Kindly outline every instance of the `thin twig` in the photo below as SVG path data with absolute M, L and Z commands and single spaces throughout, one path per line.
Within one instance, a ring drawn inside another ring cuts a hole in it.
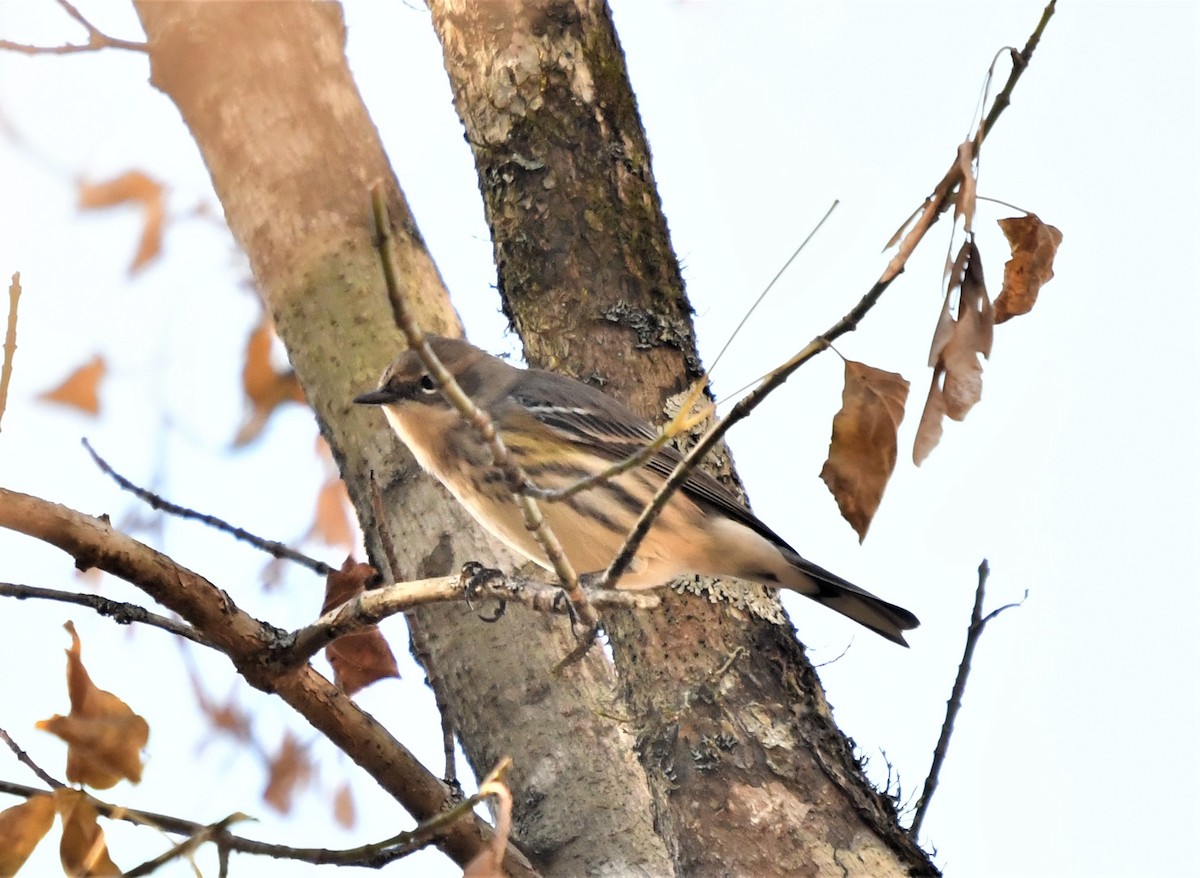
M 921 795 L 917 803 L 913 819 L 908 831 L 913 838 L 917 837 L 939 779 L 940 771 L 948 751 L 948 746 L 957 715 L 961 707 L 974 650 L 987 624 L 1003 612 L 1014 607 L 1020 606 L 1028 595 L 1028 590 L 1021 601 L 1004 605 L 983 616 L 982 611 L 986 583 L 990 572 L 988 563 L 985 558 L 978 567 L 978 583 L 963 655 L 947 706 L 946 714 L 934 753 L 932 763 Z
M 203 824 L 169 815 L 113 805 L 88 794 L 88 800 L 100 816 L 155 828 L 165 833 L 192 838 L 204 835 L 221 850 L 298 861 L 316 865 L 327 864 L 353 866 L 378 867 L 401 858 L 436 841 L 445 828 L 467 815 L 484 797 L 480 795 L 473 796 L 412 829 L 381 841 L 348 849 L 302 848 L 258 841 L 233 834 L 215 824 Z M 0 780 L 0 793 L 26 798 L 46 794 L 46 790 Z M 220 823 L 228 824 L 230 817 Z
M 469 599 L 492 599 L 521 604 L 537 611 L 549 613 L 567 613 L 570 609 L 561 601 L 562 589 L 552 584 L 504 575 L 499 571 L 482 571 L 485 575 L 475 575 L 469 570 L 457 576 L 444 576 L 396 584 L 363 592 L 324 614 L 319 619 L 283 639 L 289 645 L 273 657 L 284 666 L 300 666 L 336 638 L 375 624 L 391 616 L 424 605 Z M 647 592 L 609 590 L 589 592 L 590 601 L 596 606 L 646 609 L 659 605 L 659 596 Z
M 52 789 L 57 789 L 65 787 L 64 783 L 52 777 L 39 766 L 12 738 L 5 729 L 0 728 L 0 736 L 14 754 L 18 761 L 25 765 L 44 783 Z
M 402 288 L 401 273 L 395 261 L 390 218 L 383 183 L 375 183 L 371 188 L 371 203 L 374 226 L 374 245 L 379 253 L 395 324 L 403 331 L 409 347 L 417 352 L 443 396 L 476 431 L 488 446 L 495 466 L 504 473 L 510 490 L 522 513 L 525 525 L 538 542 L 562 582 L 577 621 L 584 626 L 579 639 L 581 648 L 591 647 L 599 627 L 599 619 L 555 535 L 542 515 L 535 498 L 527 492 L 528 477 L 512 457 L 488 415 L 467 396 L 436 356 L 407 304 Z
M 20 283 L 20 272 L 15 272 L 12 277 L 9 289 L 9 308 L 6 335 L 4 345 L 3 365 L 0 369 L 0 421 L 5 411 L 8 392 L 16 349 L 17 308 L 22 289 Z
M 957 157 L 924 205 L 915 223 L 900 242 L 896 253 L 876 282 L 847 314 L 785 363 L 769 374 L 757 388 L 737 402 L 728 415 L 715 425 L 685 456 L 642 512 L 623 545 L 596 586 L 600 588 L 612 588 L 627 568 L 656 518 L 674 493 L 686 480 L 690 472 L 735 424 L 747 417 L 768 395 L 780 386 L 802 365 L 829 347 L 839 337 L 854 330 L 904 268 L 910 255 L 928 230 L 951 204 L 953 192 L 962 181 L 962 171 Z M 1004 107 L 998 105 L 1003 101 L 1006 106 L 1017 81 L 1026 68 L 1048 20 L 1053 13 L 1056 0 L 1051 0 L 1024 50 L 1014 57 L 1014 66 L 1007 83 L 978 131 L 975 142 L 976 153 Z
M 334 568 L 280 542 L 265 539 L 214 516 L 187 508 L 174 503 L 147 489 L 140 487 L 115 471 L 93 448 L 84 437 L 81 442 L 99 468 L 113 479 L 124 490 L 133 494 L 156 510 L 166 512 L 181 518 L 199 521 L 213 528 L 227 533 L 277 558 L 292 561 L 324 576 L 332 572 Z
M 40 55 L 44 54 L 61 55 L 100 50 L 104 48 L 116 48 L 147 53 L 148 43 L 124 40 L 106 35 L 85 18 L 68 0 L 56 0 L 70 17 L 84 27 L 87 32 L 88 40 L 86 44 L 67 44 L 51 47 L 43 47 L 17 43 L 6 40 L 0 40 L 0 50 L 7 50 L 29 55 Z
M 63 591 L 27 585 L 0 582 L 0 596 L 13 597 L 19 599 L 40 599 L 75 604 L 88 608 L 103 616 L 111 618 L 119 624 L 124 625 L 139 623 L 159 628 L 209 648 L 217 648 L 205 635 L 186 623 L 154 613 L 137 604 L 113 600 L 98 595 Z
M 783 264 L 741 319 L 730 335 L 724 346 L 720 350 L 709 368 L 710 373 L 714 369 L 751 316 L 793 262 L 807 246 L 829 218 L 838 205 L 840 200 L 835 199 L 823 216 Z

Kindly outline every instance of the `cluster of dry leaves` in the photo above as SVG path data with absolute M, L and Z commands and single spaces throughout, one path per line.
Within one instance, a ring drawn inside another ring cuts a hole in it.
M 115 694 L 95 686 L 82 661 L 80 640 L 72 623 L 67 624 L 73 643 L 67 651 L 67 684 L 71 712 L 39 722 L 36 727 L 55 734 L 67 743 L 66 777 L 69 782 L 96 790 L 110 789 L 123 779 L 138 784 L 143 771 L 142 752 L 149 738 L 149 724 Z M 96 802 L 85 789 L 58 787 L 51 792 L 32 796 L 23 803 L 0 812 L 0 878 L 14 877 L 59 816 L 62 826 L 60 859 L 67 876 L 105 876 L 122 874 L 109 855 L 102 829 L 98 826 Z M 198 702 L 213 731 L 227 735 L 265 754 L 269 775 L 262 799 L 279 813 L 290 813 L 295 795 L 313 780 L 316 770 L 307 746 L 289 732 L 273 756 L 255 742 L 251 717 L 233 702 L 213 703 L 193 677 Z M 351 695 L 378 679 L 399 676 L 393 654 L 376 626 L 339 637 L 325 649 L 339 687 Z M 380 577 L 370 566 L 347 560 L 342 569 L 328 574 L 323 613 L 377 583 Z M 344 829 L 354 826 L 355 812 L 351 788 L 344 782 L 331 797 L 333 817 Z
M 1011 257 L 1005 266 L 1002 292 L 993 305 L 984 284 L 982 259 L 972 231 L 975 198 L 974 169 L 968 141 L 959 152 L 963 179 L 955 200 L 955 218 L 963 220 L 966 238 L 949 268 L 946 292 L 934 332 L 929 358 L 933 378 L 913 445 L 913 462 L 920 466 L 941 439 L 945 417 L 961 422 L 981 397 L 983 368 L 978 356 L 990 356 L 994 326 L 1032 310 L 1041 287 L 1053 277 L 1052 263 L 1063 234 L 1033 214 L 998 220 L 1010 244 Z M 899 429 L 908 395 L 909 382 L 898 374 L 847 359 L 841 409 L 834 418 L 829 454 L 821 473 L 842 514 L 863 540 L 896 465 Z

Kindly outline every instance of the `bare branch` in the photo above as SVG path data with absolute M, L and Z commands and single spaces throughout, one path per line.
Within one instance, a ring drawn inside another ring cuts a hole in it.
M 963 655 L 947 707 L 946 715 L 934 753 L 933 760 L 920 798 L 917 803 L 912 823 L 908 831 L 914 839 L 918 836 L 925 815 L 938 782 L 940 771 L 945 759 L 955 720 L 961 707 L 974 650 L 987 624 L 1004 611 L 1021 605 L 1024 601 L 1007 604 L 983 616 L 982 609 L 986 584 L 990 571 L 988 563 L 985 558 L 978 567 L 978 583 Z
M 474 563 L 465 565 L 460 575 L 418 580 L 365 591 L 326 613 L 313 623 L 290 634 L 291 645 L 274 656 L 286 668 L 301 665 L 336 638 L 375 624 L 389 617 L 427 604 L 466 600 L 495 600 L 518 603 L 537 611 L 549 613 L 567 613 L 571 610 L 562 600 L 563 590 L 557 585 L 506 575 L 502 571 L 486 569 Z M 589 601 L 596 606 L 645 609 L 657 606 L 660 598 L 652 593 L 611 590 L 588 592 Z
M 199 521 L 213 528 L 227 533 L 277 558 L 292 561 L 306 567 L 319 575 L 328 575 L 334 568 L 280 542 L 262 538 L 214 516 L 172 503 L 153 492 L 138 486 L 117 472 L 93 448 L 84 437 L 81 442 L 99 468 L 113 479 L 124 490 L 132 493 L 155 510 L 163 511 L 181 518 Z
M 446 786 L 423 766 L 398 740 L 309 665 L 283 673 L 269 659 L 286 645 L 283 633 L 254 619 L 239 608 L 230 597 L 207 580 L 163 554 L 112 528 L 110 522 L 19 492 L 0 487 L 0 526 L 38 538 L 71 554 L 80 568 L 97 567 L 132 583 L 210 638 L 214 646 L 227 655 L 247 683 L 280 697 L 332 743 L 344 751 L 419 820 L 441 813 L 450 797 Z M 465 864 L 492 838 L 493 830 L 482 821 L 468 816 L 452 825 L 439 840 L 439 846 L 458 863 Z M 525 856 L 511 845 L 504 866 L 513 876 L 534 874 Z
M 916 222 L 901 241 L 897 252 L 878 280 L 846 315 L 764 379 L 760 385 L 736 403 L 728 415 L 712 428 L 690 451 L 661 486 L 652 501 L 642 512 L 621 549 L 598 582 L 599 587 L 611 587 L 628 567 L 651 526 L 672 495 L 685 481 L 689 473 L 735 424 L 747 417 L 768 395 L 784 383 L 802 365 L 829 347 L 839 337 L 854 330 L 904 268 L 910 255 L 929 229 L 952 203 L 952 195 L 962 181 L 962 170 L 956 154 L 955 160 L 924 205 Z M 1054 11 L 1056 0 L 1051 0 L 1024 50 L 1014 56 L 1014 65 L 1004 89 L 1000 93 L 975 138 L 975 154 L 1011 96 L 1014 87 L 1027 66 L 1048 21 Z
M 65 787 L 64 783 L 52 777 L 39 766 L 13 739 L 6 730 L 0 727 L 0 736 L 14 754 L 18 761 L 25 765 L 44 783 L 52 789 L 57 789 Z
M 488 446 L 495 465 L 504 472 L 515 501 L 522 512 L 526 528 L 533 534 L 562 582 L 574 612 L 574 618 L 584 625 L 577 648 L 570 656 L 584 653 L 594 641 L 599 628 L 599 619 L 555 535 L 542 515 L 535 498 L 527 490 L 530 480 L 512 457 L 486 412 L 475 405 L 436 356 L 406 302 L 392 246 L 391 225 L 382 182 L 371 187 L 371 202 L 375 233 L 374 244 L 380 255 L 389 299 L 396 324 L 404 333 L 409 347 L 417 352 L 443 396 L 478 433 Z
M 136 604 L 109 599 L 95 594 L 77 593 L 19 584 L 0 582 L 0 595 L 20 599 L 41 599 L 74 604 L 86 607 L 123 625 L 139 623 L 159 628 L 204 646 L 215 648 L 213 643 L 201 633 L 185 623 L 154 613 Z
M 56 0 L 70 17 L 83 26 L 87 32 L 88 40 L 86 44 L 67 44 L 50 47 L 43 47 L 17 43 L 6 40 L 0 40 L 0 50 L 6 50 L 28 55 L 62 55 L 95 51 L 106 48 L 115 48 L 146 53 L 149 47 L 145 42 L 132 41 L 111 37 L 103 33 L 82 15 L 75 6 L 66 0 Z

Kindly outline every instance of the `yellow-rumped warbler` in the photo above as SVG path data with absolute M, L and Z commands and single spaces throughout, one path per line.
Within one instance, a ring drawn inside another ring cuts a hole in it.
M 802 558 L 708 474 L 695 469 L 659 515 L 618 586 L 631 589 L 655 587 L 688 573 L 739 578 L 794 590 L 844 615 L 898 644 L 906 645 L 902 632 L 920 624 L 911 612 L 880 599 Z M 477 406 L 486 411 L 512 456 L 535 485 L 557 490 L 604 470 L 656 439 L 658 432 L 616 400 L 574 379 L 535 369 L 519 369 L 462 340 L 428 336 L 434 352 Z M 406 351 L 384 372 L 377 390 L 355 397 L 355 403 L 380 405 L 390 424 L 424 469 L 436 477 L 481 525 L 516 552 L 550 570 L 550 563 L 525 524 L 501 470 L 491 464 L 491 453 L 476 431 L 445 399 L 415 351 Z M 666 446 L 645 464 L 559 501 L 541 503 L 542 512 L 576 571 L 584 573 L 604 571 L 621 546 L 636 519 L 681 458 L 675 450 Z

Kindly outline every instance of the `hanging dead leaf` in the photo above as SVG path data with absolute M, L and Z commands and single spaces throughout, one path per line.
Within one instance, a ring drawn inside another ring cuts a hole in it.
M 1005 266 L 1003 288 L 995 303 L 995 323 L 999 324 L 1013 317 L 1028 313 L 1034 305 L 1041 287 L 1055 276 L 1052 267 L 1057 249 L 1062 240 L 1062 234 L 1056 227 L 1043 223 L 1037 215 L 1030 214 L 1020 217 L 1003 218 L 997 221 L 1011 246 L 1012 256 Z
M 371 626 L 339 637 L 326 647 L 325 654 L 333 669 L 335 682 L 341 690 L 351 695 L 380 679 L 399 676 L 398 667 L 390 647 L 377 626 Z M 327 577 L 325 599 L 321 610 L 322 614 L 373 587 L 379 574 L 369 565 L 355 562 L 348 557 L 340 570 L 331 572 Z
M 821 477 L 837 501 L 841 513 L 863 541 L 897 461 L 897 435 L 909 389 L 909 382 L 900 375 L 846 360 L 841 410 L 834 416 L 829 454 L 821 472 Z
M 133 204 L 141 207 L 143 224 L 137 251 L 129 270 L 131 275 L 158 256 L 161 250 L 165 211 L 165 194 L 163 185 L 139 171 L 129 171 L 117 177 L 98 183 L 79 183 L 79 205 L 80 209 L 100 209 L 127 204 Z
M 322 486 L 318 495 L 314 522 L 304 538 L 308 539 L 315 538 L 330 546 L 339 547 L 348 551 L 352 549 L 356 542 L 348 512 L 349 506 L 349 498 L 344 482 L 333 474 Z
M 37 794 L 18 805 L 0 811 L 0 878 L 13 878 L 40 841 L 52 826 L 55 813 L 54 799 L 48 794 Z
M 68 716 L 57 715 L 37 723 L 37 728 L 51 732 L 68 742 L 67 777 L 71 782 L 86 784 L 96 789 L 108 789 L 125 777 L 135 783 L 140 781 L 142 770 L 141 751 L 147 743 L 149 731 L 147 722 L 135 713 L 117 696 L 94 685 L 81 660 L 81 643 L 72 623 L 64 625 L 72 637 L 72 646 L 67 652 L 67 676 L 71 710 Z
M 335 820 L 341 828 L 348 830 L 354 828 L 356 821 L 355 805 L 350 785 L 346 783 L 339 788 L 334 798 L 333 812 Z
M 53 793 L 62 824 L 62 836 L 60 844 L 60 859 L 65 873 L 74 878 L 89 878 L 103 876 L 121 876 L 121 870 L 114 864 L 109 855 L 103 832 L 97 824 L 97 813 L 86 793 L 68 788 L 60 788 Z
M 99 383 L 106 371 L 106 363 L 102 356 L 96 355 L 86 364 L 78 368 L 62 383 L 56 387 L 39 395 L 39 399 L 71 406 L 92 415 L 98 415 L 100 411 L 98 392 Z
M 268 784 L 263 794 L 263 800 L 281 814 L 289 814 L 295 793 L 302 789 L 311 777 L 313 769 L 306 749 L 294 737 L 291 733 L 287 732 L 281 745 L 280 751 L 270 762 Z
M 234 447 L 241 447 L 251 442 L 259 436 L 272 413 L 282 404 L 290 401 L 304 404 L 306 400 L 293 370 L 276 370 L 271 361 L 271 352 L 273 333 L 269 320 L 264 319 L 252 332 L 247 342 L 242 377 L 247 406 L 247 414 L 234 440 Z
M 957 167 L 963 177 L 954 198 L 955 206 L 954 215 L 956 223 L 960 216 L 964 221 L 964 231 L 969 235 L 973 230 L 973 221 L 976 205 L 975 150 L 974 141 L 969 139 L 959 145 L 957 155 Z
M 968 240 L 962 247 L 952 269 L 949 285 L 931 347 L 930 364 L 934 369 L 931 387 L 914 442 L 913 461 L 919 466 L 940 440 L 944 415 L 960 422 L 980 398 L 982 390 L 982 367 L 977 354 L 989 357 L 991 348 L 994 314 L 984 283 L 981 256 L 973 240 Z M 950 303 L 956 289 L 958 294 L 957 316 L 951 316 Z

